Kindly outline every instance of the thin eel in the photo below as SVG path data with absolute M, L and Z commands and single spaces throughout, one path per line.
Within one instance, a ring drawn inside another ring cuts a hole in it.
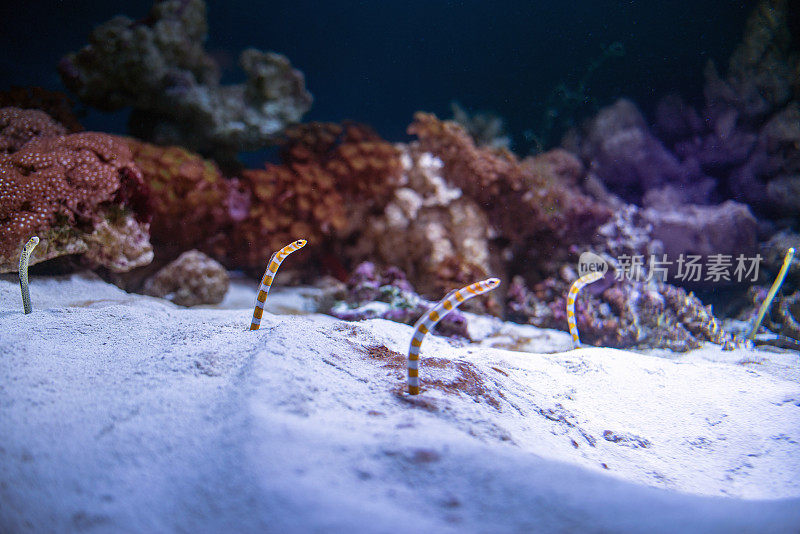
M 445 316 L 463 302 L 478 295 L 485 293 L 497 287 L 500 283 L 499 278 L 491 278 L 468 285 L 450 293 L 428 312 L 423 315 L 414 325 L 415 331 L 410 343 L 408 358 L 408 389 L 410 395 L 418 395 L 420 391 L 419 371 L 420 348 L 424 336 Z

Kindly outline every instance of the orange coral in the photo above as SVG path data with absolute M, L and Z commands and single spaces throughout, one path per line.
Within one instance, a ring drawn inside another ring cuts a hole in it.
M 351 213 L 356 210 L 379 209 L 388 201 L 401 171 L 399 151 L 366 127 L 353 124 L 340 125 L 319 123 L 310 123 L 290 128 L 286 134 L 287 140 L 281 152 L 283 165 L 267 164 L 263 170 L 247 170 L 242 173 L 242 181 L 252 198 L 248 217 L 237 226 L 233 236 L 228 260 L 235 264 L 250 267 L 260 267 L 272 252 L 287 242 L 297 238 L 304 238 L 316 246 L 344 228 Z
M 161 257 L 177 257 L 181 252 L 195 248 L 209 251 L 220 238 L 221 232 L 229 226 L 234 218 L 232 202 L 235 196 L 235 185 L 224 178 L 216 165 L 196 154 L 176 146 L 162 147 L 128 138 L 127 142 L 150 190 L 152 199 L 153 220 L 151 226 L 151 240 L 158 250 Z
M 349 199 L 368 202 L 372 207 L 383 207 L 397 185 L 397 181 L 402 171 L 399 150 L 381 138 L 371 129 L 364 125 L 352 123 L 336 124 L 312 122 L 291 127 L 286 132 L 287 142 L 282 153 L 283 159 L 292 166 L 300 164 L 309 164 L 320 167 L 334 179 L 341 194 Z

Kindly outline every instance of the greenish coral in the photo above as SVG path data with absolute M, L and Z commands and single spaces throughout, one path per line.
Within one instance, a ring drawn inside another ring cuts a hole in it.
M 219 67 L 203 48 L 207 32 L 206 9 L 203 0 L 167 0 L 157 2 L 146 19 L 136 21 L 124 16 L 118 16 L 99 26 L 91 33 L 89 45 L 62 58 L 59 68 L 64 83 L 86 104 L 108 111 L 130 106 L 133 110 L 130 123 L 133 135 L 162 144 L 176 144 L 226 160 L 232 158 L 237 151 L 258 149 L 275 139 L 288 123 L 297 122 L 311 105 L 312 97 L 306 90 L 302 73 L 292 68 L 288 59 L 279 54 L 247 49 L 240 55 L 240 63 L 248 79 L 239 85 L 220 85 Z

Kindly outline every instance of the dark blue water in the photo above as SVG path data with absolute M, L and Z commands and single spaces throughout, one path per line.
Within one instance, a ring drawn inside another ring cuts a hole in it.
M 574 87 L 609 45 L 621 42 L 626 54 L 606 60 L 587 80 L 585 93 L 592 105 L 604 105 L 623 95 L 634 99 L 647 114 L 665 93 L 678 92 L 692 101 L 701 98 L 703 65 L 710 59 L 723 66 L 742 35 L 745 19 L 755 2 L 712 0 L 697 2 L 605 1 L 554 2 L 532 1 L 433 1 L 429 0 L 324 2 L 305 0 L 258 2 L 237 0 L 209 2 L 209 36 L 207 48 L 222 64 L 225 82 L 238 82 L 241 78 L 235 61 L 243 48 L 252 47 L 284 53 L 306 76 L 307 86 L 316 98 L 307 120 L 339 121 L 346 118 L 368 123 L 389 140 L 403 140 L 414 111 L 427 110 L 448 118 L 452 100 L 471 110 L 489 110 L 504 117 L 518 148 L 524 148 L 523 132 L 540 125 L 547 98 L 559 82 Z M 150 2 L 113 0 L 103 2 L 46 0 L 4 3 L 0 25 L 0 90 L 14 84 L 63 89 L 55 67 L 61 55 L 85 45 L 91 28 L 119 13 L 136 19 L 147 15 Z M 125 132 L 125 114 L 109 116 L 93 112 L 82 121 L 90 129 Z

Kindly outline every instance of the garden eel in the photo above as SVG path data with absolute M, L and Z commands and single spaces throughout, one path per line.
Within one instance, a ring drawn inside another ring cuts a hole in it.
M 789 248 L 784 258 L 783 264 L 764 301 L 760 307 L 752 328 L 747 337 L 751 341 L 755 339 L 758 329 L 771 303 L 782 284 L 790 266 L 795 250 L 794 248 Z
M 567 297 L 566 308 L 567 319 L 574 346 L 576 349 L 581 347 L 574 311 L 576 297 L 579 291 L 585 286 L 603 278 L 604 273 L 600 272 L 591 272 L 577 279 L 571 286 Z
M 23 302 L 24 314 L 30 314 L 32 311 L 28 283 L 28 266 L 29 258 L 34 249 L 39 244 L 39 239 L 37 236 L 33 236 L 24 246 L 21 253 L 19 265 L 19 275 L 22 298 Z
M 440 320 L 464 301 L 476 296 L 487 292 L 497 287 L 500 283 L 499 278 L 490 278 L 472 284 L 451 292 L 430 311 L 424 314 L 414 325 L 415 331 L 410 343 L 408 358 L 408 390 L 410 395 L 419 395 L 419 357 L 421 344 L 424 337 Z
M 254 313 L 250 327 L 250 330 L 258 330 L 260 326 L 265 301 L 269 292 L 272 283 L 278 269 L 281 264 L 289 254 L 305 246 L 307 241 L 303 239 L 299 239 L 284 247 L 272 255 L 267 268 L 262 278 L 259 291 L 256 298 Z

